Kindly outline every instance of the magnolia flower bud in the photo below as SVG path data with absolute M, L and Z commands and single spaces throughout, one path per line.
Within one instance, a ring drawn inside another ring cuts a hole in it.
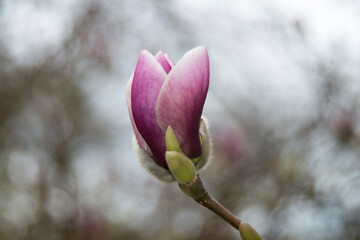
M 205 47 L 198 47 L 188 52 L 176 65 L 168 55 L 159 52 L 155 57 L 145 50 L 141 51 L 135 71 L 128 83 L 126 91 L 127 102 L 130 118 L 136 138 L 134 144 L 138 157 L 146 170 L 159 179 L 167 182 L 175 180 L 166 157 L 166 151 L 174 151 L 183 154 L 186 158 L 190 159 L 196 170 L 203 168 L 210 158 L 212 144 L 210 139 L 205 120 L 201 119 L 201 116 L 209 85 L 209 58 Z M 169 128 L 168 137 L 167 143 L 165 134 Z

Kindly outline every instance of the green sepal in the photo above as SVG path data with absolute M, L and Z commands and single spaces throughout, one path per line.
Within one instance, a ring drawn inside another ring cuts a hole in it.
M 195 182 L 196 178 L 196 170 L 194 165 L 192 161 L 182 153 L 175 151 L 166 151 L 165 157 L 170 171 L 178 182 L 184 184 Z
M 183 153 L 180 147 L 175 134 L 171 126 L 169 125 L 167 129 L 165 134 L 166 150 L 169 151 L 175 151 L 181 153 Z M 199 157 L 190 160 L 196 165 L 199 162 L 202 156 L 201 154 Z M 200 135 L 200 141 L 202 145 L 202 139 Z
M 243 240 L 262 240 L 262 238 L 260 236 L 253 227 L 248 224 L 242 221 L 239 227 L 240 234 Z
M 169 151 L 174 151 L 182 153 L 182 151 L 179 145 L 174 132 L 171 126 L 169 125 L 167 129 L 165 134 L 166 150 Z

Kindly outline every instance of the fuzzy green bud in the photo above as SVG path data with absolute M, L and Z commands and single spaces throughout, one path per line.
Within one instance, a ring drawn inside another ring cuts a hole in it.
M 255 229 L 248 224 L 242 221 L 239 227 L 240 234 L 243 240 L 262 240 L 262 239 L 258 233 L 257 233 Z
M 175 178 L 179 183 L 186 184 L 190 183 L 195 182 L 196 178 L 196 170 L 194 165 L 192 161 L 186 156 L 182 153 L 175 151 L 167 151 L 165 155 L 166 159 L 169 169 Z

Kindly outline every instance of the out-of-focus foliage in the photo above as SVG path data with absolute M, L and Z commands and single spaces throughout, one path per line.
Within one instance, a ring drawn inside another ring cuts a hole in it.
M 184 239 L 239 239 L 239 233 L 213 214 L 182 194 L 175 184 L 164 184 L 149 177 L 136 160 L 131 148 L 132 131 L 128 117 L 124 94 L 126 82 L 134 70 L 139 51 L 144 47 L 155 54 L 158 49 L 168 53 L 175 61 L 195 45 L 207 44 L 211 65 L 211 85 L 204 113 L 209 120 L 215 148 L 212 164 L 201 173 L 204 184 L 217 200 L 257 229 L 267 240 L 308 239 L 339 239 L 360 240 L 360 61 L 359 4 L 355 1 L 325 1 L 293 3 L 278 1 L 272 3 L 247 1 L 96 1 L 22 1 L 4 0 L 0 5 L 0 239 Z

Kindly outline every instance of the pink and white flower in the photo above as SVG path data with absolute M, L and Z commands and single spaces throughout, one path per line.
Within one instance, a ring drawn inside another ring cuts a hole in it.
M 142 149 L 148 153 L 156 164 L 166 169 L 168 168 L 165 156 L 166 149 L 165 140 L 165 133 L 169 125 L 173 129 L 182 152 L 192 160 L 202 155 L 202 146 L 200 128 L 202 111 L 207 94 L 209 85 L 209 60 L 206 48 L 203 46 L 191 50 L 183 56 L 177 64 L 172 61 L 168 55 L 161 52 L 157 53 L 155 57 L 146 50 L 142 50 L 139 57 L 135 71 L 128 83 L 126 91 L 128 109 L 131 121 L 137 142 Z

